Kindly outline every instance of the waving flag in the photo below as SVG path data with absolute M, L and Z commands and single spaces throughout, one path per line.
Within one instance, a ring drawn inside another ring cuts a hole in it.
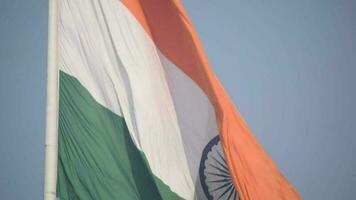
M 258 143 L 212 71 L 193 26 L 179 0 L 59 0 L 58 21 L 58 50 L 59 86 L 57 192 L 57 197 L 64 200 L 85 199 L 105 200 L 116 199 L 151 199 L 156 200 L 189 199 L 240 199 L 244 200 L 255 199 L 300 199 L 299 195 L 280 173 L 273 162 Z

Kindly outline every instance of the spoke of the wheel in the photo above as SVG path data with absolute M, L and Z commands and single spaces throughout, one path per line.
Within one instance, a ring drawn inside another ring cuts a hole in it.
M 212 175 L 226 178 L 230 178 L 230 175 L 218 174 L 219 173 L 208 172 L 208 171 L 205 173 Z
M 227 199 L 229 200 L 232 195 L 233 194 L 235 190 L 234 187 L 233 187 L 229 194 Z M 232 184 L 232 186 L 233 186 L 233 185 Z
M 219 151 L 216 151 L 220 158 L 226 163 L 226 162 L 225 158 L 221 155 Z
M 228 183 L 227 183 L 216 188 L 212 190 L 212 192 L 216 192 L 215 191 L 220 189 L 224 187 L 228 187 L 226 186 L 231 185 L 233 184 L 230 182 Z
M 234 198 L 232 199 L 236 200 L 237 198 L 236 199 L 237 195 L 237 192 L 235 188 L 234 193 Z
M 230 176 L 229 171 L 226 171 L 213 165 L 209 163 L 207 164 L 209 165 L 215 169 L 216 169 L 221 172 L 225 174 Z
M 225 195 L 225 194 L 231 190 L 233 191 L 233 185 L 231 185 L 217 198 L 219 199 Z
M 231 182 L 231 179 L 227 178 L 224 179 L 212 180 L 205 181 L 211 183 L 227 182 Z
M 227 165 L 225 165 L 216 159 L 216 158 L 212 156 L 213 160 L 214 160 L 222 167 L 227 171 L 228 171 L 228 168 L 225 166 Z

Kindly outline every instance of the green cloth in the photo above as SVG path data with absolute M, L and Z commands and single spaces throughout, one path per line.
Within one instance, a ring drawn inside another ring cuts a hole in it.
M 63 72 L 60 72 L 59 111 L 59 134 L 58 165 L 57 196 L 62 200 L 106 200 L 121 199 L 125 200 L 138 199 L 150 199 L 154 200 L 165 199 L 169 200 L 182 199 L 158 178 L 151 171 L 147 161 L 143 153 L 135 145 L 132 140 L 125 122 L 124 118 L 112 112 L 98 103 L 80 83 L 77 79 Z

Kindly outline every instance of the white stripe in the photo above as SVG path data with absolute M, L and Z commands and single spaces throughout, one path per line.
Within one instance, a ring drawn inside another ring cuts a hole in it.
M 179 125 L 181 132 L 181 137 L 182 137 L 187 158 L 193 180 L 199 190 L 195 192 L 199 199 L 205 199 L 205 196 L 201 194 L 200 182 L 198 177 L 200 161 L 203 149 L 208 142 L 218 134 L 218 128 L 216 122 L 216 117 L 214 108 L 210 101 L 200 87 L 174 64 L 165 57 L 164 55 L 160 54 L 161 60 L 167 75 L 167 79 L 173 99 Z
M 204 147 L 217 133 L 214 109 L 206 96 L 198 86 L 176 66 L 161 54 L 141 25 L 124 5 L 116 0 L 102 0 L 98 1 L 80 0 L 62 0 L 60 6 L 61 10 L 59 35 L 60 53 L 60 69 L 77 78 L 99 103 L 121 116 L 125 119 L 135 144 L 145 153 L 153 173 L 157 176 L 175 192 L 185 199 L 192 199 L 200 196 L 194 185 L 199 184 L 198 171 L 201 154 Z

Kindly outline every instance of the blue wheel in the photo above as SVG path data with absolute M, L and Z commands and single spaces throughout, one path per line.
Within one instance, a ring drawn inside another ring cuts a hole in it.
M 207 144 L 203 151 L 199 169 L 199 175 L 201 184 L 205 195 L 208 200 L 239 200 L 239 196 L 237 191 L 232 181 L 230 173 L 228 169 L 227 164 L 225 160 L 224 155 L 219 136 L 216 136 Z

